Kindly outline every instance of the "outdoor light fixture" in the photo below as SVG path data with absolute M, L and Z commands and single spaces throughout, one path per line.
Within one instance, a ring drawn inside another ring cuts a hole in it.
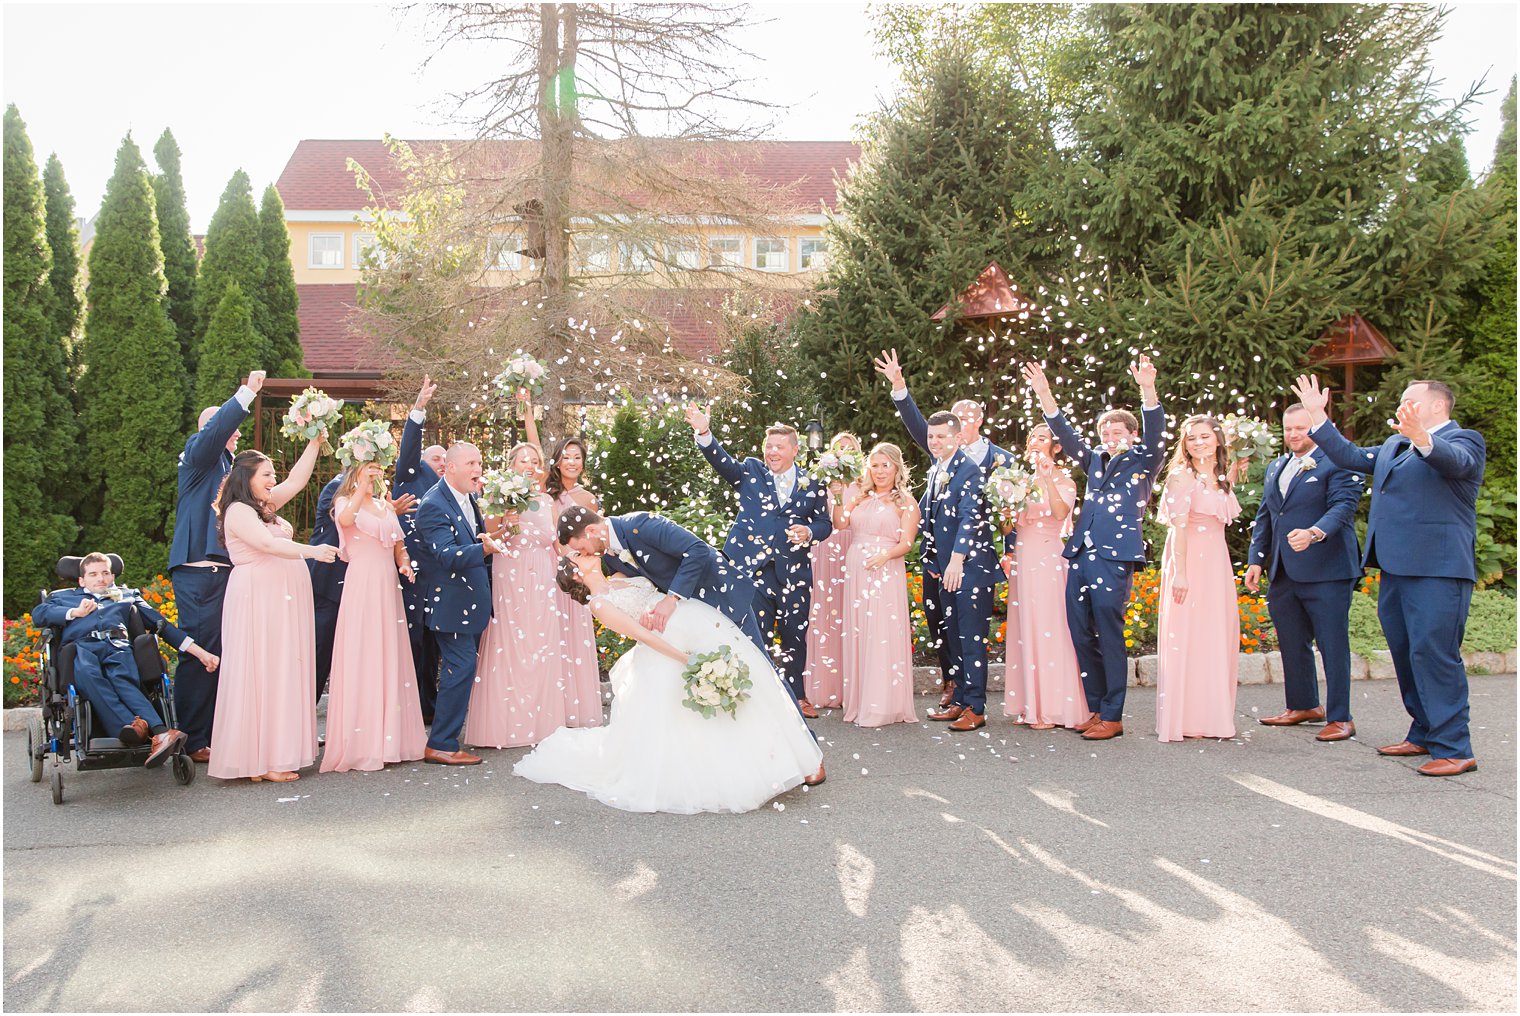
M 821 423 L 815 418 L 808 421 L 804 428 L 807 446 L 810 452 L 816 454 L 822 449 L 824 441 L 824 429 Z

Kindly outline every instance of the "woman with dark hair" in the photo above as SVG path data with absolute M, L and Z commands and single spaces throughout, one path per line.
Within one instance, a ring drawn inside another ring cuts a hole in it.
M 1036 730 L 1077 726 L 1090 716 L 1066 619 L 1065 591 L 1069 566 L 1063 555 L 1077 490 L 1068 471 L 1055 465 L 1061 449 L 1048 425 L 1040 423 L 1031 430 L 1024 450 L 1041 493 L 1041 500 L 1024 508 L 1003 530 L 1015 534 L 1002 562 L 1008 581 L 1004 707 L 1005 715 Z
M 1158 629 L 1157 730 L 1160 741 L 1179 741 L 1189 737 L 1234 737 L 1240 626 L 1234 573 L 1227 548 L 1225 527 L 1239 515 L 1240 507 L 1232 488 L 1247 460 L 1230 463 L 1227 440 L 1220 422 L 1212 416 L 1194 415 L 1178 428 L 1182 438 L 1171 462 L 1159 508 L 1160 520 L 1169 527 L 1162 560 Z
M 338 548 L 294 542 L 290 524 L 276 514 L 310 480 L 321 438 L 311 440 L 283 483 L 277 483 L 274 465 L 264 453 L 250 450 L 237 455 L 214 504 L 219 528 L 233 565 L 223 609 L 221 675 L 215 707 L 209 775 L 215 778 L 290 781 L 298 778 L 297 770 L 315 762 L 317 746 L 315 706 L 315 633 L 311 580 L 303 560 L 333 561 Z

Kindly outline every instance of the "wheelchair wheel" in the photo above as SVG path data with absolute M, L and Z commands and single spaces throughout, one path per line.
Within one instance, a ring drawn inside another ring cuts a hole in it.
M 46 742 L 44 727 L 40 718 L 34 718 L 28 723 L 27 734 L 27 747 L 30 771 L 30 782 L 37 783 L 41 781 L 44 767 L 43 756 L 45 752 L 44 746 Z
M 171 763 L 175 779 L 179 784 L 187 786 L 195 780 L 195 766 L 187 754 L 177 754 L 171 757 Z
M 63 790 L 63 782 L 60 768 L 55 766 L 52 771 L 51 782 L 53 803 L 56 805 L 61 805 L 64 799 Z

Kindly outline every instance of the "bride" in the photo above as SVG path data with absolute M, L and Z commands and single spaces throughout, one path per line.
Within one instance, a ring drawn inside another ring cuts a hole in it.
M 558 585 L 609 628 L 639 642 L 613 666 L 609 678 L 614 693 L 609 724 L 603 727 L 558 729 L 515 765 L 514 773 L 539 783 L 558 783 L 625 811 L 678 813 L 752 811 L 821 770 L 822 753 L 766 656 L 727 616 L 698 599 L 681 600 L 662 633 L 651 631 L 637 621 L 663 596 L 646 578 L 605 577 L 598 556 L 584 555 L 561 558 Z M 721 711 L 709 719 L 681 704 L 686 695 L 682 676 L 690 654 L 710 651 L 726 645 L 748 666 L 752 685 L 733 717 Z

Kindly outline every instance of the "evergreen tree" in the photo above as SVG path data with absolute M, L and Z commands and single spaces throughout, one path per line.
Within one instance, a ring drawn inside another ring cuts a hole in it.
M 226 187 L 207 230 L 204 254 L 195 293 L 197 346 L 203 341 L 211 321 L 230 283 L 236 281 L 251 303 L 253 323 L 258 337 L 256 362 L 269 363 L 268 314 L 262 300 L 267 267 L 258 212 L 251 197 L 251 186 L 247 174 L 240 169 L 234 173 Z
M 159 172 L 152 177 L 167 286 L 167 310 L 173 323 L 187 371 L 193 376 L 198 353 L 196 347 L 197 330 L 195 294 L 198 264 L 181 167 L 181 152 L 170 130 L 166 128 L 152 149 Z M 189 412 L 192 419 L 200 407 L 190 406 Z
M 861 163 L 840 189 L 839 214 L 828 224 L 828 269 L 808 312 L 798 319 L 799 351 L 811 384 L 828 393 L 829 430 L 850 426 L 868 445 L 878 436 L 904 443 L 887 389 L 872 367 L 872 356 L 887 347 L 899 350 L 914 396 L 925 412 L 948 405 L 956 397 L 974 393 L 989 401 L 989 427 L 1006 444 L 1013 415 L 1006 399 L 1018 383 L 1011 361 L 1026 354 L 1030 335 L 1043 344 L 1044 336 L 1021 327 L 992 341 L 976 338 L 964 325 L 930 321 L 935 309 L 954 300 L 995 259 L 1023 289 L 1034 290 L 1062 264 L 1063 231 L 1056 229 L 1033 184 L 1053 171 L 1056 154 L 1046 141 L 1045 110 L 1004 76 L 983 71 L 966 47 L 953 41 L 940 47 L 902 96 L 872 124 Z
M 51 286 L 55 300 L 54 330 L 62 338 L 72 377 L 83 311 L 83 299 L 80 272 L 81 261 L 74 201 L 58 156 L 51 154 L 42 175 L 46 204 L 46 227 L 48 242 L 52 255 Z
M 227 286 L 200 347 L 200 365 L 196 376 L 194 406 L 209 406 L 225 400 L 227 392 L 236 390 L 241 380 L 253 370 L 262 369 L 258 354 L 260 342 L 252 322 L 252 303 L 235 280 Z
M 177 458 L 182 448 L 186 379 L 178 341 L 164 303 L 166 285 L 151 183 L 140 151 L 129 135 L 122 142 L 97 222 L 97 232 L 90 254 L 83 356 L 85 372 L 81 381 L 85 448 L 83 472 L 101 493 L 98 516 L 86 519 L 89 545 L 122 554 L 130 583 L 142 583 L 164 568 L 173 527 Z
M 270 348 L 270 371 L 272 376 L 290 378 L 309 377 L 304 365 L 304 351 L 301 344 L 298 314 L 298 296 L 290 253 L 290 239 L 286 223 L 283 203 L 275 187 L 271 185 L 265 189 L 259 211 L 259 220 L 263 251 L 267 265 L 261 293 L 267 321 L 266 335 Z
M 723 366 L 747 383 L 748 390 L 742 399 L 716 403 L 712 427 L 733 454 L 753 454 L 763 444 L 765 428 L 775 423 L 786 423 L 801 429 L 820 407 L 818 393 L 797 350 L 797 339 L 779 326 L 768 322 L 756 321 L 743 328 L 724 354 Z
M 75 465 L 73 414 L 68 395 L 65 344 L 57 326 L 56 300 L 50 282 L 52 259 L 46 231 L 46 203 L 31 144 L 17 107 L 13 103 L 5 111 L 3 138 L 3 196 L 4 466 L 4 611 L 11 617 L 35 606 L 38 590 L 49 583 L 55 560 L 66 552 L 78 529 L 58 499 L 59 484 Z
M 650 462 L 645 458 L 642 437 L 642 413 L 630 399 L 620 406 L 604 439 L 594 443 L 593 450 L 592 472 L 600 486 L 598 490 L 604 514 L 611 515 L 621 514 L 647 506 L 641 502 L 656 483 Z

